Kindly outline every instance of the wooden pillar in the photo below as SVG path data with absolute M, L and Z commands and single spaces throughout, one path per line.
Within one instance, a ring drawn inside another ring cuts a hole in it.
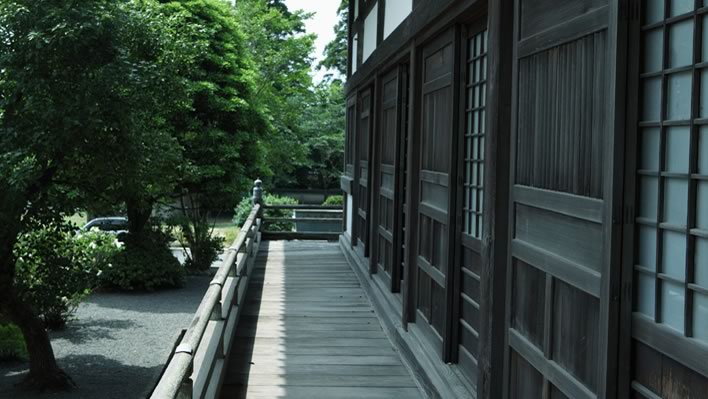
M 487 164 L 484 181 L 486 182 L 484 208 L 485 223 L 483 228 L 481 285 L 479 357 L 478 362 L 478 399 L 492 399 L 501 398 L 505 381 L 504 374 L 506 339 L 506 287 L 510 233 L 509 195 L 510 191 L 510 152 L 513 57 L 514 7 L 514 0 L 489 1 L 488 18 L 488 93 L 487 124 L 488 130 L 486 144 Z

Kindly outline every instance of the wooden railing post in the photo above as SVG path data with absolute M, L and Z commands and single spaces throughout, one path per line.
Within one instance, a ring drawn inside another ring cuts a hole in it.
M 262 180 L 258 179 L 257 178 L 254 182 L 253 193 L 252 197 L 253 205 L 261 204 L 262 206 L 263 202 L 263 195 Z

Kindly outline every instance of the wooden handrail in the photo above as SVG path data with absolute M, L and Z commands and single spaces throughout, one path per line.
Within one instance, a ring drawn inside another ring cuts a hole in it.
M 304 218 L 296 217 L 292 218 L 274 217 L 273 218 L 269 217 L 263 217 L 263 223 L 265 224 L 269 223 L 282 222 L 287 222 L 285 223 L 294 222 L 313 222 L 317 223 L 328 222 L 342 222 L 344 218 L 310 218 L 312 217 Z
M 249 278 L 261 238 L 261 204 L 256 204 L 234 242 L 226 251 L 226 257 L 211 282 L 188 329 L 173 353 L 171 359 L 150 398 L 160 399 L 217 397 L 224 370 L 224 360 L 229 352 L 234 330 L 238 322 L 241 309 L 237 304 L 241 304 L 245 296 Z M 198 352 L 202 361 L 195 367 Z
M 341 206 L 311 205 L 297 204 L 299 205 L 266 205 L 263 206 L 264 214 L 262 221 L 265 227 L 262 233 L 265 240 L 337 240 L 344 228 L 343 210 Z M 298 229 L 307 228 L 299 225 L 301 223 L 320 225 L 324 224 L 337 223 L 338 227 L 333 231 L 329 230 L 321 231 L 280 231 L 268 230 L 267 226 L 271 226 L 275 223 L 293 223 L 285 226 L 298 226 Z M 266 215 L 268 210 L 287 210 L 294 211 L 292 217 L 283 217 L 282 215 L 270 216 Z M 300 216 L 295 212 L 299 210 L 321 212 L 323 217 L 313 217 L 313 215 L 306 215 Z
M 343 210 L 342 206 L 317 205 L 300 204 L 292 205 L 271 205 L 265 204 L 264 207 L 265 210 L 269 209 L 292 210 Z

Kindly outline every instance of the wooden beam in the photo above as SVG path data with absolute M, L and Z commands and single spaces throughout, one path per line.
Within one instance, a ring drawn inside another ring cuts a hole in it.
M 484 208 L 485 223 L 483 229 L 482 254 L 482 266 L 480 284 L 480 328 L 478 370 L 478 399 L 501 399 L 505 382 L 504 375 L 507 328 L 506 306 L 508 255 L 510 248 L 510 180 L 511 149 L 512 89 L 514 58 L 514 19 L 515 9 L 514 0 L 501 0 L 488 3 L 488 38 L 487 125 L 485 181 L 486 182 Z
M 414 40 L 410 47 L 410 67 L 411 85 L 409 101 L 409 133 L 407 183 L 408 192 L 406 201 L 407 205 L 406 224 L 405 252 L 404 256 L 405 264 L 403 288 L 402 325 L 406 330 L 409 322 L 415 320 L 416 286 L 417 280 L 416 276 L 417 228 L 417 220 L 419 187 L 420 137 L 419 113 L 420 107 L 420 80 L 421 76 L 418 51 Z

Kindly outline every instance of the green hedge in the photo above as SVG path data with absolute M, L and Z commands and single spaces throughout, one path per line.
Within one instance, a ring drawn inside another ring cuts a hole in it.
M 235 209 L 234 223 L 240 227 L 243 225 L 250 214 L 253 208 L 252 200 L 246 196 L 238 205 Z M 298 201 L 291 197 L 268 194 L 263 198 L 266 205 L 297 205 Z M 263 229 L 270 231 L 292 231 L 296 225 L 291 222 L 276 222 L 274 223 L 270 223 Z M 278 218 L 289 218 L 293 217 L 293 210 L 275 210 L 271 209 L 266 211 L 265 217 Z
M 334 195 L 326 198 L 322 205 L 327 206 L 343 206 L 344 202 L 343 197 L 342 195 Z
M 153 291 L 159 289 L 183 287 L 185 280 L 185 269 L 173 255 L 169 245 L 172 240 L 170 235 L 154 227 L 137 236 L 129 234 L 122 237 L 125 246 L 124 250 L 111 259 L 111 264 L 101 273 L 101 287 L 129 291 Z

